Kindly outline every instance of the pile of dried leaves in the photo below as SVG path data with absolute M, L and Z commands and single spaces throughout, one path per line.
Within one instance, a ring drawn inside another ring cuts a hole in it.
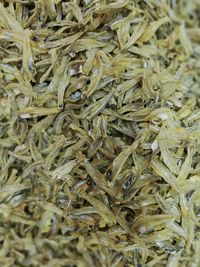
M 23 266 L 76 267 L 176 267 L 181 266 L 196 267 L 200 266 L 200 85 L 200 0 L 117 0 L 113 2 L 106 0 L 0 0 L 0 267 Z

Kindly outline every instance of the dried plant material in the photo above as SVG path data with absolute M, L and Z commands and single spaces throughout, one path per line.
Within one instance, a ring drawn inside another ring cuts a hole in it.
M 150 23 L 150 24 L 143 34 L 142 35 L 140 39 L 139 40 L 139 41 L 144 43 L 145 42 L 149 41 L 155 34 L 159 27 L 163 24 L 169 22 L 169 18 L 167 17 L 163 17 L 165 18 L 162 18 L 156 21 Z
M 7 267 L 21 266 L 32 267 L 46 266 L 51 267 L 175 267 L 200 267 L 200 222 L 199 217 L 200 201 L 200 92 L 200 7 L 199 0 L 175 0 L 171 1 L 137 0 L 120 0 L 116 1 L 94 0 L 2 0 L 0 4 L 0 231 L 0 266 Z

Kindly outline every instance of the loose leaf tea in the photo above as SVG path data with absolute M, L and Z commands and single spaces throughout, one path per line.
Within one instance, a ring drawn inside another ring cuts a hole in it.
M 200 0 L 112 0 L 0 0 L 0 267 L 21 267 L 159 267 L 200 266 L 200 82 Z

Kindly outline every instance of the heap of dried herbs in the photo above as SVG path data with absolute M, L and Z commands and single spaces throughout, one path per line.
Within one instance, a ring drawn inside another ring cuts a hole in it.
M 24 266 L 35 267 L 45 266 L 52 267 L 176 267 L 181 266 L 200 267 L 200 59 L 200 0 L 117 0 L 112 2 L 104 0 L 1 0 L 0 5 L 0 266 L 7 267 Z

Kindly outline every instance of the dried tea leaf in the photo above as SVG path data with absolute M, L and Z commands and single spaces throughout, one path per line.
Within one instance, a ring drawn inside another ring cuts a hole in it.
M 200 59 L 199 0 L 161 1 L 137 1 L 127 0 L 111 1 L 85 0 L 79 1 L 43 0 L 1 0 L 0 5 L 0 266 L 10 267 L 17 266 L 116 267 L 131 266 L 157 267 L 200 266 L 199 204 L 200 194 L 200 110 L 199 106 L 200 70 Z

